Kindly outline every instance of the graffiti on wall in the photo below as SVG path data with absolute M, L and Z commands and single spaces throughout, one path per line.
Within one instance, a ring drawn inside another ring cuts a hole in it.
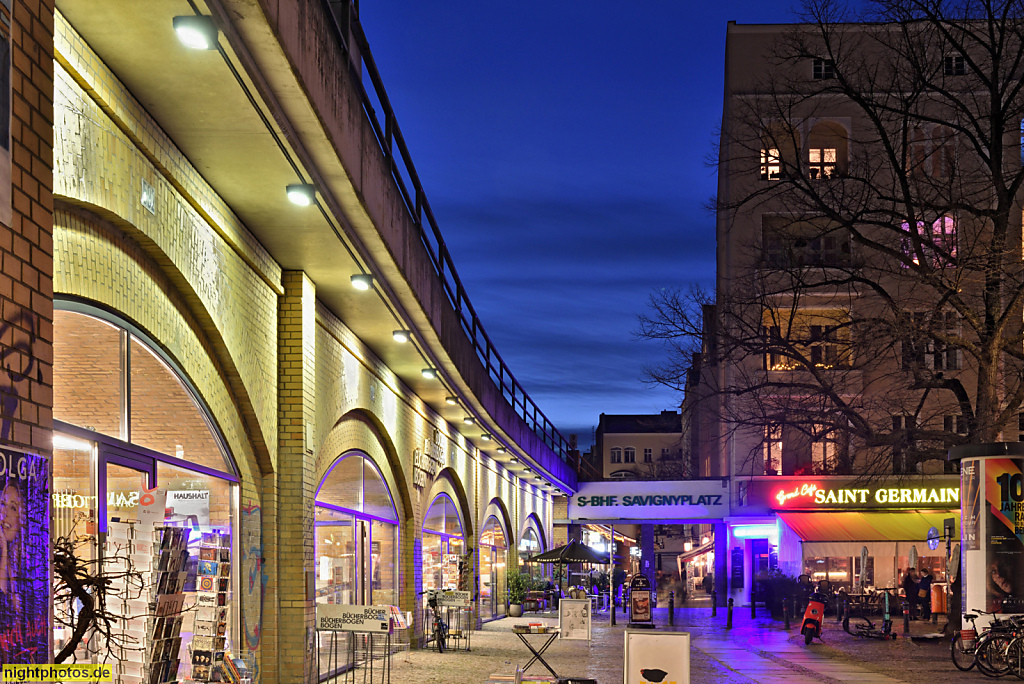
M 23 394 L 27 394 L 27 382 L 34 379 L 39 383 L 43 382 L 42 371 L 35 358 L 34 349 L 37 336 L 37 316 L 31 312 L 23 310 L 9 321 L 4 322 L 0 329 L 0 339 L 6 339 L 10 334 L 13 338 L 11 344 L 0 349 L 0 359 L 4 372 L 0 379 L 0 440 L 13 441 L 13 426 Z
M 242 554 L 241 587 L 242 599 L 242 619 L 245 645 L 251 657 L 249 662 L 254 682 L 258 681 L 259 669 L 255 654 L 260 644 L 265 589 L 268 579 L 265 564 L 262 534 L 262 516 L 260 506 L 250 501 L 242 510 L 240 547 Z

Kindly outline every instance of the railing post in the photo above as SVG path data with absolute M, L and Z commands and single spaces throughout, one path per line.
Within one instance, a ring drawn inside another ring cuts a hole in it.
M 668 607 L 669 609 L 669 625 L 674 625 L 674 591 L 670 591 L 669 603 Z
M 732 628 L 733 624 L 733 615 L 734 601 L 733 597 L 728 599 L 727 616 L 727 621 L 726 628 Z

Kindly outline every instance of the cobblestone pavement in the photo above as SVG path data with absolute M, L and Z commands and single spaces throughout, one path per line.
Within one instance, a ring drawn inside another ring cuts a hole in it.
M 897 682 L 939 684 L 988 680 L 976 671 L 964 673 L 955 670 L 950 659 L 949 641 L 943 638 L 932 641 L 902 637 L 889 641 L 859 639 L 844 632 L 834 617 L 826 619 L 823 639 L 806 647 L 796 625 L 786 632 L 781 622 L 771 622 L 760 608 L 756 619 L 751 619 L 749 609 L 735 609 L 733 629 L 726 630 L 725 608 L 719 608 L 717 618 L 711 618 L 709 606 L 677 608 L 674 628 L 667 625 L 667 609 L 655 609 L 655 620 L 659 629 L 686 631 L 691 634 L 691 680 L 694 684 L 807 683 L 865 682 L 878 684 Z M 528 614 L 522 618 L 508 618 L 491 622 L 472 635 L 472 651 L 450 651 L 443 654 L 424 649 L 394 656 L 391 683 L 446 684 L 455 683 L 482 684 L 493 674 L 510 674 L 528 661 L 531 655 L 511 630 L 514 623 L 535 622 L 557 625 L 556 616 Z M 591 677 L 601 684 L 618 684 L 622 681 L 624 616 L 619 613 L 617 626 L 610 626 L 607 612 L 595 614 L 592 643 L 555 640 L 543 657 L 561 677 Z M 911 623 L 911 637 L 937 631 L 942 626 L 916 621 Z M 531 674 L 550 674 L 538 663 L 529 668 Z M 902 632 L 902 622 L 896 622 L 896 632 Z M 532 642 L 542 639 L 539 635 L 531 638 Z

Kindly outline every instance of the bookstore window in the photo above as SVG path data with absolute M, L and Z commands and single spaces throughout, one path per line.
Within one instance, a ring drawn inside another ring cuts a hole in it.
M 506 561 L 508 544 L 506 534 L 496 515 L 490 515 L 486 520 L 480 540 L 480 599 L 481 617 L 485 619 L 500 617 L 506 613 Z
M 520 571 L 529 575 L 535 581 L 542 579 L 544 569 L 542 564 L 536 563 L 526 563 L 527 559 L 544 551 L 539 532 L 535 527 L 535 522 L 531 517 L 522 533 L 518 546 L 518 554 Z
M 465 552 L 465 545 L 461 520 L 455 504 L 447 494 L 439 494 L 431 503 L 424 522 L 422 547 L 423 559 L 423 590 L 436 589 L 457 589 L 459 577 L 459 561 Z
M 128 684 L 149 681 L 210 681 L 227 654 L 239 655 L 236 519 L 237 477 L 230 458 L 195 392 L 169 359 L 157 353 L 155 345 L 139 331 L 107 314 L 76 304 L 76 311 L 58 308 L 65 304 L 58 301 L 54 316 L 54 469 L 51 513 L 53 536 L 78 540 L 78 555 L 101 564 L 113 576 L 106 605 L 119 617 L 108 640 L 93 633 L 73 653 L 78 662 L 115 662 L 113 681 Z M 70 644 L 71 630 L 65 626 L 75 607 L 56 603 L 55 654 Z

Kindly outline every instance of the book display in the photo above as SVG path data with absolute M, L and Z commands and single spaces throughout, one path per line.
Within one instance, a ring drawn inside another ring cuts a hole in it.
M 214 532 L 208 532 L 201 535 L 195 574 L 195 608 L 188 620 L 192 637 L 189 646 L 190 680 L 203 682 L 222 681 L 229 612 L 228 607 L 231 561 L 231 535 Z
M 156 527 L 153 534 L 154 538 L 150 594 L 154 608 L 150 623 L 149 637 L 146 648 L 146 684 L 159 684 L 177 681 L 179 668 L 182 639 L 181 635 L 186 603 L 184 590 L 188 574 L 189 558 L 188 546 L 191 529 L 182 527 Z

